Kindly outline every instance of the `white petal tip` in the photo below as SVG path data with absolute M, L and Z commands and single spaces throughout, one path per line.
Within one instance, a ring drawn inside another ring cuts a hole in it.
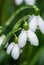
M 39 46 L 39 43 L 31 43 L 31 45 L 35 46 Z
M 12 42 L 12 44 L 11 42 L 7 48 L 7 52 L 6 50 L 7 54 L 9 54 L 10 54 L 10 53 L 14 46 L 14 42 Z
M 20 54 L 20 50 L 17 44 L 16 43 L 11 53 L 12 58 L 15 60 L 17 60 L 19 58 Z

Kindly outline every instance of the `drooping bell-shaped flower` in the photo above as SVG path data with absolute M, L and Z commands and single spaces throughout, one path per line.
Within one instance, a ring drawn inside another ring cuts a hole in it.
M 2 43 L 6 36 L 3 34 L 0 36 L 0 45 L 1 47 Z M 8 42 L 7 42 L 4 48 L 7 48 L 8 44 Z
M 34 5 L 36 1 L 37 0 L 25 0 L 25 3 L 28 5 Z
M 36 34 L 29 29 L 26 28 L 27 26 L 25 27 L 25 29 L 22 30 L 19 36 L 19 38 L 18 38 L 18 44 L 20 48 L 24 47 L 26 45 L 26 42 L 28 37 L 28 41 L 30 41 L 30 43 L 31 45 L 38 46 L 39 45 L 39 42 L 37 37 Z M 26 24 L 25 24 L 26 25 Z
M 33 31 L 33 32 L 37 31 L 35 30 L 39 28 L 43 35 L 44 33 L 44 22 L 40 15 L 37 16 L 33 15 L 35 16 L 31 15 L 34 16 L 30 18 L 32 19 L 27 21 L 29 21 L 29 29 Z
M 20 49 L 17 43 L 16 45 L 13 41 L 12 44 L 11 42 L 7 48 L 7 54 L 11 54 L 11 55 L 15 61 L 16 60 L 19 58 L 20 54 Z
M 19 58 L 20 54 L 20 49 L 16 43 L 11 53 L 11 55 L 13 58 L 13 59 L 17 60 Z
M 9 44 L 7 48 L 7 52 L 9 55 L 11 51 L 15 44 L 13 43 L 15 42 L 13 42 Z
M 16 5 L 21 5 L 23 1 L 24 0 L 14 0 Z
M 18 43 L 20 48 L 24 47 L 26 44 L 27 38 L 26 31 L 23 29 L 20 34 L 18 39 Z
M 14 0 L 16 5 L 20 5 L 24 2 L 23 1 L 28 5 L 34 5 L 36 1 L 37 0 Z

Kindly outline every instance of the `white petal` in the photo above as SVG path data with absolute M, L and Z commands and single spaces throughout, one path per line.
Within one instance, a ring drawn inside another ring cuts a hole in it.
M 13 59 L 17 60 L 18 59 L 20 54 L 20 50 L 17 44 L 16 43 L 11 53 L 11 55 L 13 58 Z
M 7 55 L 8 53 L 9 55 L 12 50 L 15 44 L 13 41 L 12 44 L 11 42 L 7 48 Z
M 36 16 L 33 14 L 29 17 L 28 22 L 28 23 Z
M 34 32 L 36 31 L 37 27 L 37 23 L 36 16 L 34 16 L 29 23 L 29 29 Z
M 35 46 L 38 46 L 39 42 L 37 37 L 35 33 L 29 30 L 28 31 L 27 33 L 30 43 Z
M 23 1 L 24 0 L 14 0 L 16 5 L 21 5 Z
M 44 35 L 44 21 L 43 20 L 39 15 L 38 17 L 37 21 L 38 19 L 38 25 L 40 30 Z
M 20 48 L 24 47 L 26 44 L 27 37 L 26 32 L 25 30 L 22 30 L 18 38 L 18 44 Z
M 35 4 L 35 0 L 25 0 L 25 3 L 28 5 L 34 5 Z
M 5 35 L 2 35 L 0 38 L 0 47 L 2 43 L 5 38 Z

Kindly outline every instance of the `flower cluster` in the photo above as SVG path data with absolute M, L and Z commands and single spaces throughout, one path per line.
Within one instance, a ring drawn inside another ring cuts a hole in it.
M 33 15 L 29 18 L 28 22 L 24 21 L 23 28 L 21 32 L 17 38 L 15 35 L 15 41 L 10 43 L 9 45 L 8 42 L 5 46 L 7 49 L 7 54 L 12 54 L 10 55 L 14 58 L 13 59 L 17 60 L 19 57 L 21 53 L 22 49 L 26 44 L 27 41 L 30 41 L 30 44 L 36 46 L 40 45 L 39 44 L 39 41 L 37 35 L 35 33 L 36 29 L 38 29 L 38 27 L 43 34 L 44 34 L 44 22 L 40 15 L 37 16 Z M 1 35 L 3 36 L 0 36 L 0 47 L 2 43 L 5 38 L 5 35 Z
M 26 44 L 27 39 L 29 42 L 30 40 L 31 45 L 38 46 L 39 44 L 38 38 L 37 37 L 35 33 L 30 30 L 27 22 L 25 21 L 24 25 L 23 26 L 24 28 L 21 32 L 18 38 L 18 40 L 16 37 L 16 41 L 9 44 L 7 48 L 7 53 L 10 54 L 12 54 L 10 55 L 14 58 L 13 59 L 17 60 L 19 58 L 21 51 L 21 50 Z M 16 43 L 17 41 L 17 45 Z
M 22 49 L 26 44 L 27 41 L 29 41 L 31 45 L 38 46 L 39 45 L 39 41 L 37 35 L 35 33 L 36 29 L 41 29 L 39 30 L 43 33 L 41 34 L 44 34 L 44 22 L 40 15 L 33 15 L 29 18 L 28 22 L 26 21 L 24 21 L 23 28 L 21 32 L 18 37 L 15 35 L 15 41 L 11 42 L 10 44 L 6 43 L 5 47 L 7 48 L 7 52 L 6 50 L 7 54 L 11 54 L 11 55 L 15 61 L 16 60 L 19 58 L 19 57 L 22 51 Z M 28 5 L 34 5 L 35 4 L 35 0 L 19 0 L 15 0 L 16 5 L 21 5 L 23 1 L 26 1 L 24 2 Z M 3 36 L 0 36 L 0 46 L 1 46 L 4 39 L 5 39 L 5 35 L 1 35 Z M 37 13 L 39 9 L 35 6 L 36 7 L 34 7 L 37 12 L 35 13 L 39 14 Z M 17 23 L 17 25 L 18 25 L 18 24 Z
M 20 53 L 20 49 L 18 45 L 19 44 L 15 44 L 13 41 L 12 44 L 11 42 L 7 48 L 7 53 L 10 54 L 11 52 L 11 56 L 13 57 L 13 59 L 17 60 L 19 57 Z
M 25 28 L 21 32 L 19 36 L 18 39 L 16 38 L 16 41 L 15 42 L 11 42 L 8 46 L 6 46 L 7 47 L 7 52 L 8 54 L 11 54 L 12 57 L 13 57 L 13 59 L 17 60 L 19 57 L 21 52 L 21 48 L 23 48 L 26 45 L 26 42 L 27 40 L 30 41 L 31 45 L 38 46 L 39 45 L 39 42 L 37 37 L 36 34 L 34 33 L 36 31 L 36 29 L 38 29 L 37 27 L 39 27 L 40 31 L 44 34 L 44 22 L 43 22 L 43 19 L 40 17 L 40 15 L 37 16 L 33 15 L 29 18 L 28 23 L 26 21 L 25 22 L 23 26 Z M 0 46 L 1 46 L 3 40 L 5 39 L 5 35 L 3 35 L 0 37 Z M 16 44 L 16 42 L 18 43 Z M 29 23 L 29 25 L 28 24 Z M 17 42 L 18 41 L 18 42 Z

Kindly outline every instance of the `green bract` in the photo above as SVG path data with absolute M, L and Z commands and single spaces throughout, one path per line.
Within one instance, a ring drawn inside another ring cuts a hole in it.
M 18 38 L 19 37 L 15 36 L 14 41 L 16 43 L 18 43 Z
M 35 16 L 36 15 L 40 14 L 40 10 L 35 4 L 33 7 L 35 12 Z
M 25 23 L 23 25 L 24 29 L 27 30 L 28 30 L 29 27 L 27 22 L 25 20 Z

